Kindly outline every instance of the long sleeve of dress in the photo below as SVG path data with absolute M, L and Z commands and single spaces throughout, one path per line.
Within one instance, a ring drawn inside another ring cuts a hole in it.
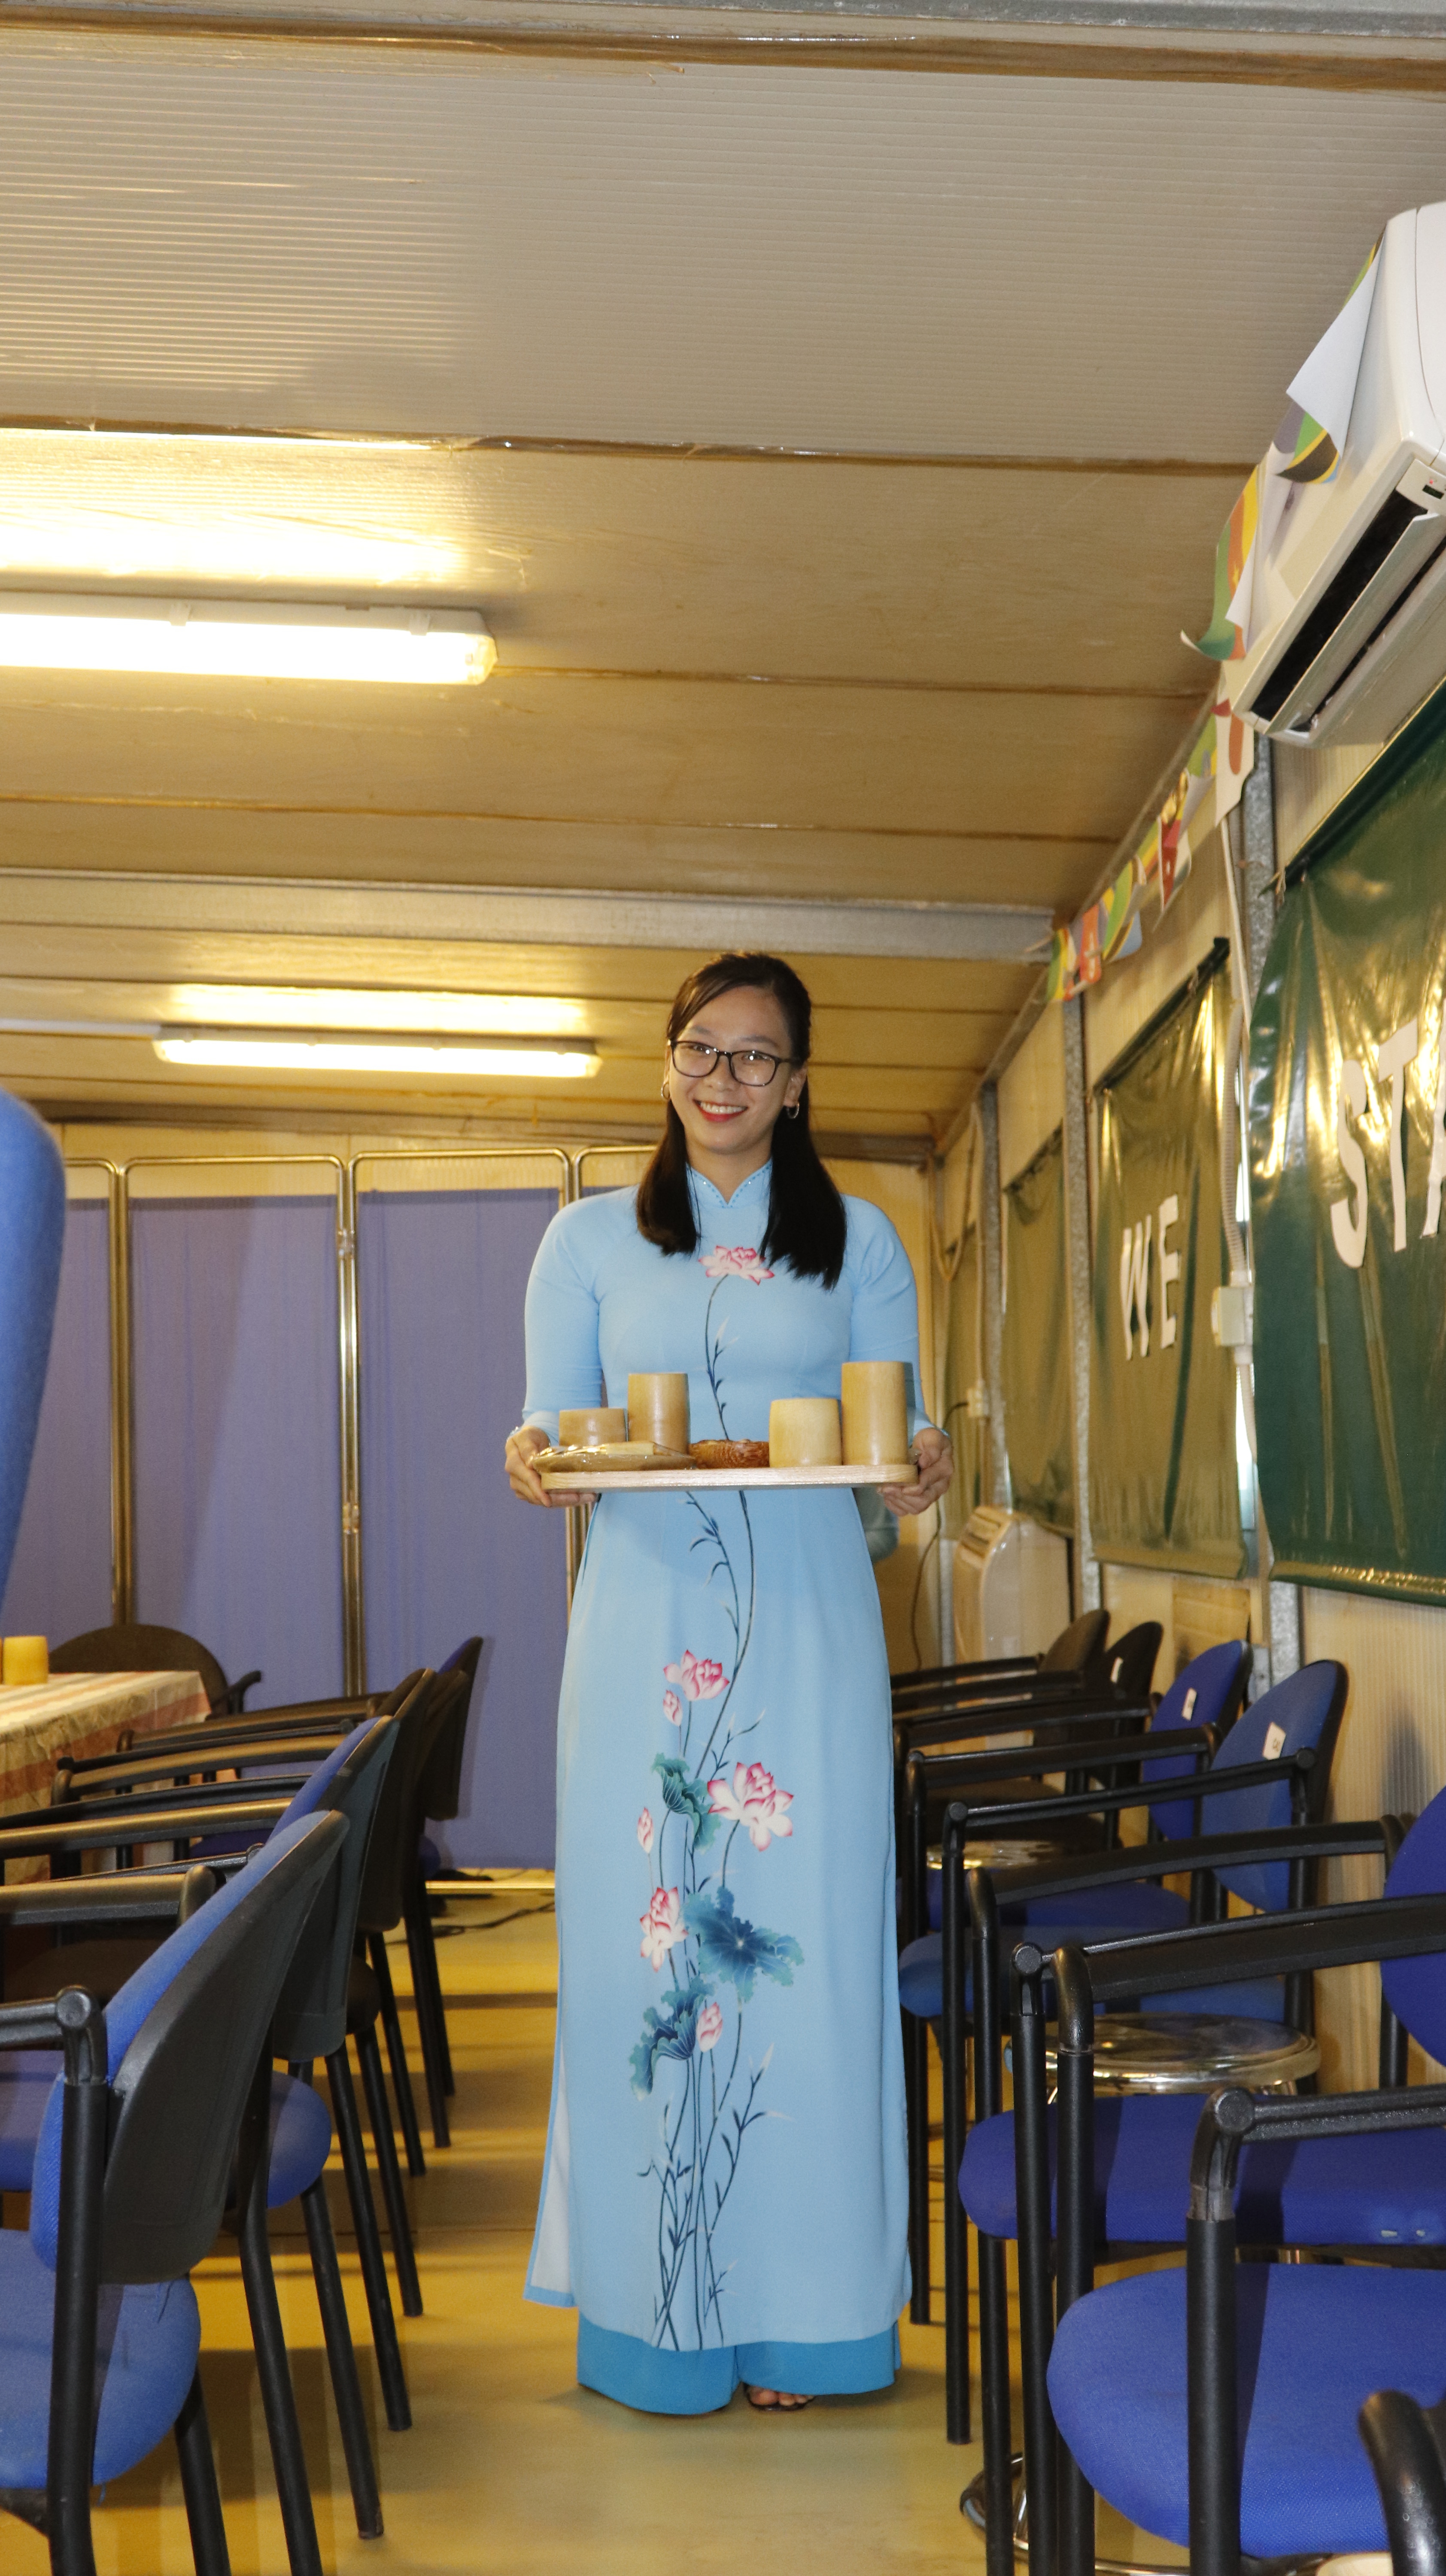
M 560 1211 L 543 1236 L 529 1281 L 525 1309 L 527 1373 L 524 1424 L 543 1429 L 554 1442 L 558 1438 L 560 1410 L 597 1406 L 604 1390 L 599 1341 L 599 1306 L 596 1290 L 577 1257 L 575 1246 L 577 1208 Z
M 848 1266 L 855 1271 L 849 1353 L 850 1360 L 904 1360 L 909 1372 L 909 1431 L 911 1440 L 930 1420 L 922 1402 L 917 1291 L 912 1265 L 894 1226 L 873 1204 L 851 1198 L 847 1202 L 851 1243 Z

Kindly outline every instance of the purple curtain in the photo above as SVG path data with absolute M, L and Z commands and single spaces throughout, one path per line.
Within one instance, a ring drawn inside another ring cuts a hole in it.
M 501 1471 L 504 1439 L 519 1417 L 524 1383 L 523 1302 L 532 1258 L 557 1205 L 555 1191 L 363 1193 L 358 1201 L 363 1546 L 369 1683 L 383 1688 L 417 1665 L 440 1663 L 467 1634 L 481 1633 L 488 1645 L 474 1700 L 460 1815 L 437 1834 L 446 1859 L 458 1865 L 551 1865 L 554 1851 L 556 1711 L 566 1633 L 565 1520 L 517 1504 Z
M 265 1680 L 251 1695 L 253 1707 L 337 1692 L 343 1680 L 336 1202 L 329 1196 L 132 1201 L 136 1617 L 178 1626 L 206 1643 L 230 1676 L 260 1665 Z
M 0 1606 L 0 1633 L 47 1635 L 53 1645 L 110 1622 L 112 1605 L 109 1211 L 105 1201 L 72 1201 L 67 1208 L 58 1300 L 33 1458 L 9 1579 Z

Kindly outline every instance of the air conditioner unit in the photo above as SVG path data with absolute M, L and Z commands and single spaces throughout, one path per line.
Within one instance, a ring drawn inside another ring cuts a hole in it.
M 1292 742 L 1383 742 L 1391 737 L 1446 675 L 1446 396 L 1446 203 L 1400 213 L 1385 228 L 1343 447 L 1333 471 L 1318 482 L 1263 475 L 1260 530 L 1244 657 L 1227 666 L 1227 686 L 1234 710 L 1257 730 Z
M 1067 1546 L 1064 1539 L 1021 1514 L 981 1504 L 971 1514 L 955 1550 L 953 1590 L 956 1658 L 962 1662 L 1044 1652 L 1070 1620 Z

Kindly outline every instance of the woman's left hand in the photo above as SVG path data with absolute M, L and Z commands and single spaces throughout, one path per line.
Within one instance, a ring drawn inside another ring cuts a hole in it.
M 952 1444 L 944 1433 L 929 1425 L 917 1434 L 912 1445 L 912 1454 L 919 1468 L 919 1480 L 913 1487 L 880 1487 L 881 1499 L 891 1511 L 900 1516 L 915 1516 L 932 1507 L 946 1491 L 952 1479 L 954 1468 Z

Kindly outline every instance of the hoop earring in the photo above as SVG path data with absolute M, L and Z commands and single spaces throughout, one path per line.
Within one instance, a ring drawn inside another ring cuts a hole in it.
M 796 1120 L 800 1114 L 801 1103 L 786 1104 L 786 1114 L 790 1120 Z

